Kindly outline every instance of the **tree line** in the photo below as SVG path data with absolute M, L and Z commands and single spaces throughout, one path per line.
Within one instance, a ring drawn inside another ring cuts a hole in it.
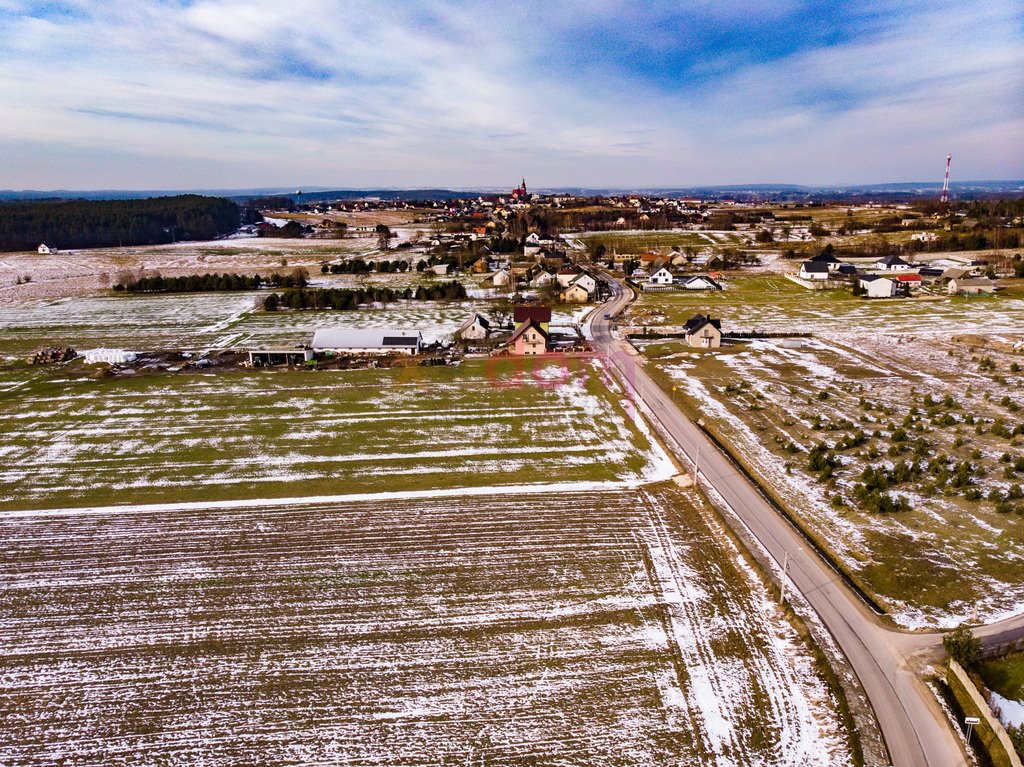
M 263 308 L 267 311 L 276 311 L 281 309 L 340 310 L 351 310 L 365 304 L 376 303 L 386 304 L 401 300 L 428 301 L 447 301 L 465 299 L 467 295 L 464 285 L 456 280 L 429 286 L 420 286 L 416 288 L 395 289 L 383 287 L 348 289 L 299 289 L 289 290 L 280 294 L 273 292 L 263 299 Z
M 269 287 L 280 288 L 303 288 L 309 283 L 303 270 L 296 270 L 293 274 L 283 275 L 276 273 L 265 279 L 258 274 L 250 275 L 209 273 L 205 274 L 174 277 L 164 277 L 160 275 L 139 278 L 118 283 L 113 286 L 113 291 L 131 293 L 155 293 L 172 292 L 176 293 L 250 291 Z
M 67 200 L 0 203 L 0 250 L 35 250 L 40 243 L 52 244 L 60 249 L 163 244 L 181 240 L 209 240 L 236 230 L 240 222 L 240 210 L 236 204 L 223 198 L 194 195 L 179 195 L 138 200 Z

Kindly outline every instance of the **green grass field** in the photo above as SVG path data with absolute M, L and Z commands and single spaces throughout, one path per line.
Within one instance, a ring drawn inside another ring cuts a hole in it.
M 1000 657 L 981 661 L 976 664 L 976 668 L 988 688 L 998 693 L 1008 700 L 1024 700 L 1024 653 L 1012 653 Z

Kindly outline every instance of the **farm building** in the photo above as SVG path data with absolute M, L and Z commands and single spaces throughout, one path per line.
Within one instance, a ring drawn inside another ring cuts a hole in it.
M 458 337 L 469 340 L 476 340 L 485 339 L 489 337 L 491 327 L 489 320 L 478 313 L 474 313 L 458 330 Z
M 37 250 L 39 254 L 55 254 L 58 252 L 58 248 L 51 244 L 46 243 L 42 243 L 38 246 Z
M 544 354 L 548 347 L 548 334 L 535 319 L 530 318 L 519 326 L 510 339 L 514 355 L 537 355 Z
M 721 327 L 721 321 L 702 314 L 698 314 L 688 320 L 685 326 L 685 336 L 688 346 L 695 348 L 720 348 L 722 336 Z
M 859 285 L 867 298 L 889 298 L 897 295 L 899 288 L 899 284 L 898 280 L 876 275 L 868 275 L 867 274 L 859 276 Z
M 268 367 L 280 365 L 301 365 L 314 359 L 314 351 L 310 349 L 261 349 L 248 351 L 248 362 L 251 367 Z
M 952 295 L 984 295 L 993 294 L 996 289 L 995 283 L 991 280 L 985 277 L 977 278 L 971 278 L 962 277 L 949 280 L 947 287 L 948 293 Z
M 430 267 L 434 274 L 438 276 L 449 276 L 454 274 L 456 270 L 455 265 L 448 263 L 440 264 Z
M 379 328 L 363 329 L 339 328 L 318 329 L 313 336 L 312 346 L 315 351 L 348 354 L 404 354 L 411 355 L 419 353 L 423 343 L 422 333 L 418 330 Z
M 470 267 L 472 272 L 478 274 L 487 274 L 490 270 L 490 264 L 486 257 L 481 257 L 474 262 Z

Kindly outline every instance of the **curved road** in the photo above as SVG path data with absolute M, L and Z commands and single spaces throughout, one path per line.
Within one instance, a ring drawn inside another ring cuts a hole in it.
M 841 577 L 767 501 L 756 488 L 676 405 L 669 396 L 636 363 L 636 353 L 628 344 L 614 339 L 610 321 L 634 298 L 631 291 L 612 279 L 613 296 L 593 314 L 591 329 L 596 350 L 608 359 L 636 396 L 645 403 L 668 435 L 677 443 L 691 465 L 697 465 L 697 475 L 723 498 L 735 515 L 776 562 L 780 573 L 788 557 L 789 584 L 800 591 L 851 663 L 873 707 L 895 767 L 959 767 L 969 764 L 958 739 L 932 693 L 909 666 L 913 654 L 941 649 L 941 634 L 907 633 L 883 624 Z M 975 632 L 993 639 L 1020 635 L 1024 616 L 1018 616 Z

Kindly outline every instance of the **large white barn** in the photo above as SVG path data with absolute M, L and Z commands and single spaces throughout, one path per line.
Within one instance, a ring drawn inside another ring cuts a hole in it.
M 418 330 L 383 328 L 355 329 L 349 328 L 326 328 L 316 330 L 312 342 L 313 349 L 318 352 L 328 352 L 354 354 L 402 354 L 413 355 L 419 353 L 423 345 L 422 333 Z

